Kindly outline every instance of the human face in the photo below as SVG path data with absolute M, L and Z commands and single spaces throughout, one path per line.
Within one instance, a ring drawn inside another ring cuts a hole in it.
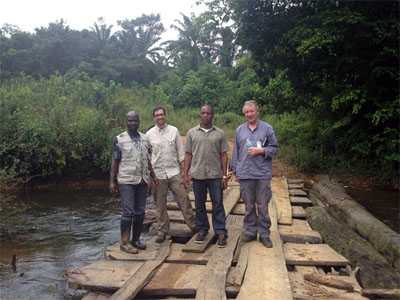
M 162 109 L 158 109 L 160 110 L 155 111 L 153 117 L 153 119 L 156 124 L 159 128 L 163 128 L 165 126 L 166 122 L 166 117 L 164 111 Z
M 200 113 L 200 121 L 202 126 L 210 127 L 212 124 L 213 117 L 213 113 L 211 107 L 206 105 L 202 107 Z
M 253 105 L 247 105 L 243 107 L 243 112 L 248 123 L 253 124 L 257 122 L 258 118 L 258 112 L 255 106 Z
M 140 119 L 138 114 L 129 114 L 127 117 L 127 125 L 128 131 L 133 132 L 137 132 L 139 128 L 140 124 Z

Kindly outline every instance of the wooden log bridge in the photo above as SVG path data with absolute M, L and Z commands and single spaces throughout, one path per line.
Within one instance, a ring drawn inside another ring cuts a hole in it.
M 228 240 L 226 248 L 218 248 L 215 244 L 214 234 L 211 230 L 204 244 L 195 244 L 190 231 L 183 222 L 181 216 L 174 205 L 170 205 L 171 226 L 170 233 L 172 240 L 167 240 L 161 244 L 156 244 L 153 237 L 147 241 L 147 249 L 136 254 L 128 254 L 120 251 L 118 243 L 105 248 L 105 258 L 76 269 L 67 269 L 66 276 L 69 287 L 86 289 L 88 293 L 84 296 L 84 300 L 123 299 L 200 299 L 204 300 L 237 299 L 271 300 L 302 299 L 366 299 L 349 265 L 349 261 L 323 242 L 319 233 L 311 228 L 306 219 L 305 207 L 312 205 L 307 197 L 302 180 L 287 180 L 283 176 L 272 180 L 273 196 L 269 208 L 271 219 L 271 238 L 274 248 L 266 248 L 259 242 L 242 243 L 240 239 L 245 209 L 240 197 L 240 189 L 237 183 L 232 183 L 224 193 L 224 204 L 227 217 Z

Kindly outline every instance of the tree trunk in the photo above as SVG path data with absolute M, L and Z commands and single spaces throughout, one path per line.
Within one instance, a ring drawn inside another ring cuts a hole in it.
M 343 220 L 362 237 L 369 241 L 387 260 L 399 273 L 400 271 L 400 235 L 395 232 L 382 222 L 377 219 L 364 208 L 350 197 L 345 191 L 341 185 L 333 181 L 329 180 L 328 176 L 321 176 L 319 182 L 314 182 L 310 191 L 314 198 L 316 197 L 327 206 L 329 212 L 339 220 Z
M 400 280 L 400 275 L 372 245 L 358 235 L 349 226 L 338 221 L 329 214 L 326 208 L 320 207 L 311 207 L 306 209 L 307 214 L 307 218 L 313 229 L 319 231 L 325 242 L 349 260 L 353 266 L 360 266 L 359 279 L 363 287 L 372 288 L 392 288 L 397 287 Z

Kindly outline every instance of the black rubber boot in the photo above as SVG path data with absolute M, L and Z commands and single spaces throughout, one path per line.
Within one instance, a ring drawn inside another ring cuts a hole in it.
M 121 241 L 122 243 L 129 242 L 130 232 L 131 234 L 132 222 L 132 218 L 121 217 L 120 229 L 121 235 Z
M 137 215 L 139 216 L 134 216 L 133 220 L 132 237 L 131 243 L 133 247 L 134 247 L 140 250 L 144 250 L 147 248 L 146 247 L 145 243 L 140 240 L 140 235 L 142 231 L 143 227 L 144 215 Z
M 129 243 L 129 239 L 131 231 L 132 223 L 132 218 L 121 217 L 120 232 L 121 230 L 121 238 L 120 247 L 121 251 L 123 251 L 127 253 L 134 254 L 138 253 L 138 250 L 130 245 Z

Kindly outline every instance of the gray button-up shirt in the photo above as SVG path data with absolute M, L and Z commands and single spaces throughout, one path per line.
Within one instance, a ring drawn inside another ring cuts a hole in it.
M 276 155 L 278 148 L 278 143 L 273 128 L 267 123 L 259 120 L 255 129 L 251 130 L 248 126 L 247 122 L 239 126 L 236 130 L 235 139 L 231 164 L 231 169 L 239 179 L 272 179 L 272 158 Z M 264 148 L 265 154 L 263 155 L 252 156 L 247 153 L 248 147 L 253 147 Z
M 203 131 L 200 126 L 196 126 L 188 131 L 186 139 L 185 152 L 192 154 L 192 159 L 190 171 L 192 178 L 201 180 L 206 179 L 215 179 L 223 177 L 221 157 L 221 153 L 227 152 L 228 147 L 226 137 L 224 131 L 214 126 L 207 132 Z

